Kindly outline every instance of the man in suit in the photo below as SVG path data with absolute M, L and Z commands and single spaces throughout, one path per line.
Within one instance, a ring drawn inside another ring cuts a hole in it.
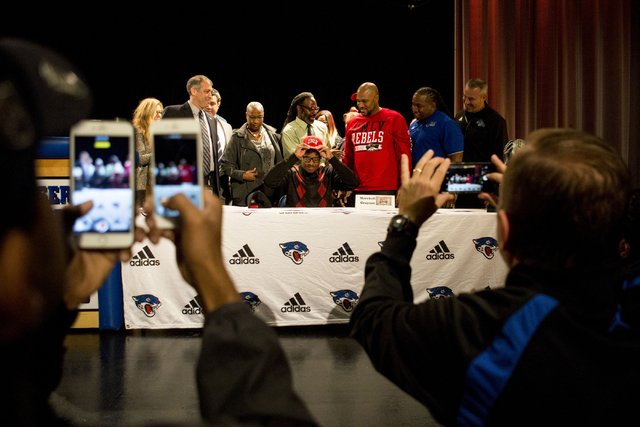
M 221 151 L 224 153 L 231 138 L 233 131 L 232 126 L 221 116 L 217 114 L 221 101 L 221 97 L 219 91 L 212 87 L 212 98 L 205 110 L 217 120 L 217 131 L 220 136 L 219 140 L 218 140 Z M 231 203 L 230 177 L 226 175 L 221 170 L 220 175 L 220 182 L 223 199 L 227 204 Z M 224 133 L 224 138 L 221 137 Z
M 222 197 L 221 182 L 220 161 L 222 154 L 222 148 L 218 142 L 218 123 L 216 118 L 207 113 L 205 109 L 212 100 L 212 83 L 210 79 L 203 75 L 196 75 L 188 80 L 186 88 L 189 95 L 189 100 L 185 103 L 181 105 L 174 105 L 166 107 L 163 114 L 163 118 L 192 118 L 200 122 L 202 126 L 203 154 L 203 171 L 205 174 L 205 184 L 210 187 L 213 193 Z

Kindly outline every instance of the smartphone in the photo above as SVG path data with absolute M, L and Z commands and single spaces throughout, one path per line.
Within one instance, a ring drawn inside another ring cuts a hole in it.
M 71 201 L 75 206 L 90 200 L 94 206 L 87 214 L 76 220 L 72 230 L 79 247 L 83 249 L 118 249 L 130 247 L 134 239 L 134 205 L 135 174 L 134 129 L 129 122 L 103 121 L 82 121 L 71 127 L 69 144 L 70 154 L 70 173 Z
M 495 165 L 490 162 L 476 162 L 474 163 L 451 163 L 441 187 L 441 192 L 454 193 L 467 193 L 494 192 L 496 183 L 487 179 L 486 175 L 496 171 Z
M 165 208 L 161 202 L 179 193 L 186 195 L 193 204 L 199 208 L 203 209 L 203 195 L 204 177 L 202 167 L 202 140 L 201 127 L 197 121 L 187 118 L 180 119 L 165 119 L 152 123 L 150 131 L 152 159 L 153 193 L 156 219 L 160 228 L 174 228 L 178 212 Z

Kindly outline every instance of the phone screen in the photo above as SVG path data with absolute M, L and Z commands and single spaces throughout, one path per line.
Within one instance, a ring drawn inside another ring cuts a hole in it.
M 89 201 L 93 201 L 93 208 L 85 215 L 75 222 L 73 230 L 77 233 L 99 233 L 103 234 L 132 232 L 133 216 L 133 193 L 131 181 L 135 175 L 129 152 L 130 138 L 126 136 L 91 135 L 93 136 L 74 136 L 74 142 L 73 165 L 72 172 L 74 183 L 74 190 L 72 194 L 72 201 L 76 205 Z
M 165 217 L 177 217 L 179 212 L 164 208 L 161 201 L 179 193 L 185 194 L 195 206 L 202 207 L 202 191 L 198 183 L 198 178 L 201 173 L 201 167 L 198 163 L 197 135 L 193 134 L 183 134 L 179 133 L 163 134 L 153 134 L 154 177 L 155 181 L 153 195 L 157 215 Z
M 486 175 L 496 171 L 495 167 L 492 163 L 486 162 L 480 163 L 452 163 L 449 168 L 442 184 L 441 191 L 451 193 L 469 193 L 492 192 L 494 188 L 493 182 L 488 180 Z

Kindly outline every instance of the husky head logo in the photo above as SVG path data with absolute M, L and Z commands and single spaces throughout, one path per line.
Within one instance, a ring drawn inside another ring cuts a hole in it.
M 162 304 L 159 299 L 155 296 L 150 294 L 144 294 L 136 296 L 132 296 L 137 308 L 141 310 L 147 317 L 151 317 L 155 316 L 157 310 Z
M 492 259 L 498 250 L 498 243 L 495 238 L 489 237 L 484 237 L 482 238 L 472 240 L 476 247 L 476 250 L 484 255 L 488 259 Z
M 254 313 L 256 308 L 261 304 L 261 301 L 257 295 L 251 292 L 241 292 L 240 295 L 242 299 L 245 303 L 250 309 L 252 313 Z
M 431 299 L 442 299 L 449 298 L 453 296 L 454 296 L 453 292 L 450 288 L 445 286 L 429 288 L 428 287 L 427 291 Z
M 357 303 L 359 298 L 356 292 L 349 290 L 338 290 L 340 291 L 330 292 L 331 297 L 332 296 L 335 303 L 340 306 L 347 312 L 351 312 L 354 308 Z
M 300 265 L 303 261 L 303 257 L 307 255 L 309 251 L 307 247 L 304 243 L 297 241 L 294 241 L 280 244 L 280 246 L 284 255 L 292 260 L 295 264 Z

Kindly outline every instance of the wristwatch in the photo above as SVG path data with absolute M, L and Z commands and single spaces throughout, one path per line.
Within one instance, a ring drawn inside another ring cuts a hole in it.
M 414 237 L 417 237 L 419 229 L 417 225 L 410 220 L 406 215 L 399 214 L 392 217 L 392 218 L 387 230 L 389 232 L 404 232 L 408 233 Z

